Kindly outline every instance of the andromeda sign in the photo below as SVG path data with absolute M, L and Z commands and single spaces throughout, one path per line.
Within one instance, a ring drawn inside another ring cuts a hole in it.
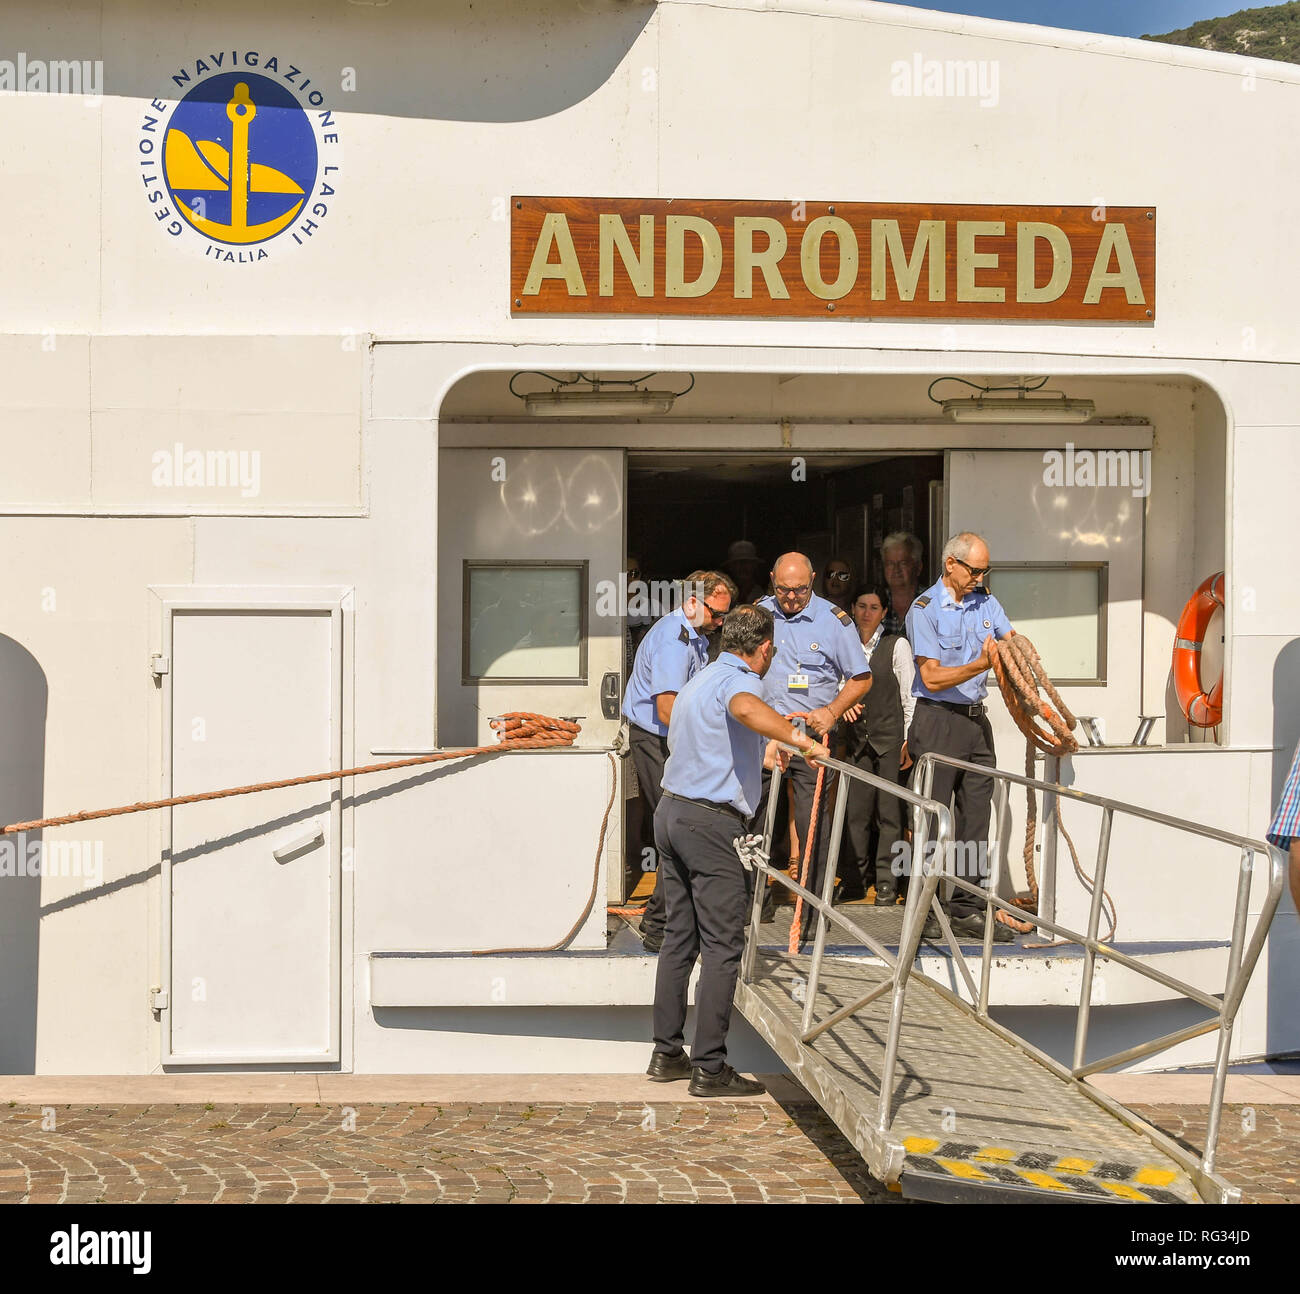
M 1015 206 L 517 197 L 511 199 L 511 308 L 513 314 L 882 318 L 1149 323 L 1155 319 L 1155 207 Z

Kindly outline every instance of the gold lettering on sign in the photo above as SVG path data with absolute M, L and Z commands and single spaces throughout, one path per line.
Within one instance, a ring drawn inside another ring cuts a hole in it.
M 886 299 L 886 270 L 892 266 L 898 296 L 901 301 L 914 301 L 922 267 L 929 258 L 928 298 L 931 302 L 946 300 L 946 271 L 944 246 L 945 222 L 940 220 L 922 220 L 918 222 L 917 234 L 910 255 L 904 250 L 899 221 L 878 219 L 871 222 L 872 249 L 871 253 L 872 299 L 877 301 Z
M 586 296 L 586 289 L 576 251 L 566 217 L 563 213 L 547 213 L 543 219 L 541 229 L 523 289 L 525 295 L 538 295 L 544 280 L 554 278 L 563 280 L 570 296 Z M 550 263 L 551 247 L 557 248 L 560 259 L 558 263 Z
M 857 238 L 850 224 L 844 219 L 833 216 L 821 216 L 808 223 L 801 241 L 801 273 L 805 285 L 812 294 L 821 300 L 837 300 L 848 294 L 856 282 L 859 266 L 859 252 Z M 828 234 L 834 236 L 838 249 L 838 273 L 833 283 L 826 283 L 821 271 L 821 250 L 824 237 Z
M 640 297 L 651 297 L 654 293 L 654 215 L 641 215 L 639 219 L 640 250 L 634 250 L 622 217 L 614 214 L 602 213 L 599 217 L 599 294 L 610 297 L 614 292 L 613 252 L 617 250 L 636 294 Z
M 771 217 L 760 216 L 754 217 L 738 216 L 734 223 L 734 296 L 738 299 L 752 298 L 753 269 L 761 269 L 769 298 L 788 299 L 789 293 L 781 276 L 779 264 L 787 249 L 788 243 L 786 232 L 781 222 Z M 756 231 L 766 235 L 767 245 L 763 251 L 754 251 L 753 236 Z
M 722 266 L 722 247 L 720 235 L 713 223 L 701 217 L 669 215 L 666 220 L 665 273 L 665 296 L 686 298 L 703 296 L 713 289 L 720 277 Z M 703 257 L 700 274 L 693 282 L 687 283 L 684 276 L 685 238 L 687 233 L 694 235 L 701 242 Z
M 1145 298 L 1125 225 L 1121 223 L 1106 223 L 1083 300 L 1085 304 L 1097 304 L 1104 288 L 1123 288 L 1129 304 L 1145 304 Z M 1109 268 L 1112 251 L 1118 259 L 1118 269 L 1112 272 Z
M 1017 277 L 1016 300 L 1023 302 L 1048 302 L 1057 300 L 1063 295 L 1069 283 L 1072 269 L 1072 253 L 1068 237 L 1058 226 L 1043 222 L 1021 222 L 1017 227 Z M 1053 258 L 1052 270 L 1047 282 L 1041 286 L 1035 284 L 1036 244 L 1039 239 L 1049 242 Z
M 983 253 L 975 251 L 975 240 L 982 236 L 1002 236 L 1005 231 L 1004 221 L 960 221 L 956 223 L 956 298 L 958 302 L 1003 302 L 1005 297 L 1005 290 L 999 286 L 980 286 L 975 283 L 975 272 L 979 269 L 995 269 L 999 263 L 997 253 Z

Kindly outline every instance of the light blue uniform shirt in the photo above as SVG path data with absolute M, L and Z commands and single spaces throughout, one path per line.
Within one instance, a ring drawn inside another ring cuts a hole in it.
M 761 697 L 763 680 L 734 653 L 722 652 L 717 659 L 695 675 L 677 695 L 668 736 L 669 756 L 665 764 L 661 788 L 676 795 L 734 806 L 746 817 L 753 816 L 761 795 L 762 766 L 767 740 L 736 720 L 728 710 L 730 699 L 742 692 Z
M 773 612 L 775 652 L 772 665 L 763 680 L 763 699 L 782 715 L 811 711 L 829 704 L 838 694 L 842 680 L 869 676 L 871 667 L 864 660 L 860 637 L 852 621 L 827 600 L 814 594 L 805 609 L 787 618 L 776 603 L 775 595 L 765 596 L 756 604 Z
M 984 640 L 991 634 L 999 640 L 1012 633 L 1012 627 L 1001 604 L 991 594 L 971 592 L 960 603 L 956 601 L 942 579 L 919 595 L 907 614 L 907 635 L 915 657 L 931 658 L 944 667 L 970 664 L 982 654 Z M 925 687 L 918 667 L 911 690 L 916 697 L 963 704 L 978 704 L 987 696 L 987 670 L 959 685 L 932 692 Z M 928 604 L 921 607 L 921 602 L 928 598 Z
M 639 645 L 623 700 L 622 711 L 629 721 L 647 732 L 664 735 L 669 729 L 658 717 L 655 697 L 663 692 L 680 693 L 687 682 L 706 665 L 709 644 L 680 609 L 661 618 L 647 633 Z

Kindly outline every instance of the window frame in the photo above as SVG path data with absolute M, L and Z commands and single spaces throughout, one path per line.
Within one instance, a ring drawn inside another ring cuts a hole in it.
M 588 682 L 588 651 L 589 629 L 588 602 L 590 561 L 585 558 L 561 559 L 462 559 L 462 621 L 460 673 L 462 685 L 526 684 L 530 685 L 551 684 L 563 686 L 585 686 Z M 579 674 L 575 676 L 554 676 L 474 675 L 469 672 L 470 640 L 471 627 L 470 612 L 472 572 L 476 569 L 497 570 L 523 568 L 553 568 L 577 570 L 579 577 L 578 599 L 579 603 Z
M 1091 570 L 1097 572 L 1098 612 L 1097 675 L 1091 678 L 1053 677 L 1053 683 L 1058 687 L 1106 687 L 1108 682 L 1107 643 L 1108 639 L 1109 561 L 1085 561 L 1057 560 L 1053 561 L 1010 561 L 993 563 L 990 574 L 994 582 L 990 584 L 990 591 L 997 598 L 996 577 L 1001 571 L 1062 571 Z M 1002 603 L 1014 628 L 1018 628 L 1014 618 Z

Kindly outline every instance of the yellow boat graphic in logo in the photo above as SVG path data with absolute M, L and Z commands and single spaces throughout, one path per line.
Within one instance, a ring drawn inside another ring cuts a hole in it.
M 285 142 L 283 123 L 271 119 L 258 128 L 259 107 L 250 93 L 250 82 L 265 84 L 265 78 L 249 76 L 236 82 L 223 110 L 229 124 L 229 149 L 219 139 L 191 137 L 176 120 L 165 135 L 164 164 L 168 186 L 182 214 L 196 230 L 223 243 L 248 244 L 264 241 L 288 227 L 303 208 L 307 189 L 282 169 L 251 160 L 250 151 L 275 155 Z M 277 206 L 275 194 L 291 200 L 289 207 L 268 218 L 250 221 L 250 203 L 262 210 Z M 208 117 L 200 122 L 212 134 L 219 103 L 207 100 Z M 284 117 L 284 107 L 277 105 L 268 111 L 271 118 Z M 310 166 L 314 178 L 315 159 L 313 146 Z

